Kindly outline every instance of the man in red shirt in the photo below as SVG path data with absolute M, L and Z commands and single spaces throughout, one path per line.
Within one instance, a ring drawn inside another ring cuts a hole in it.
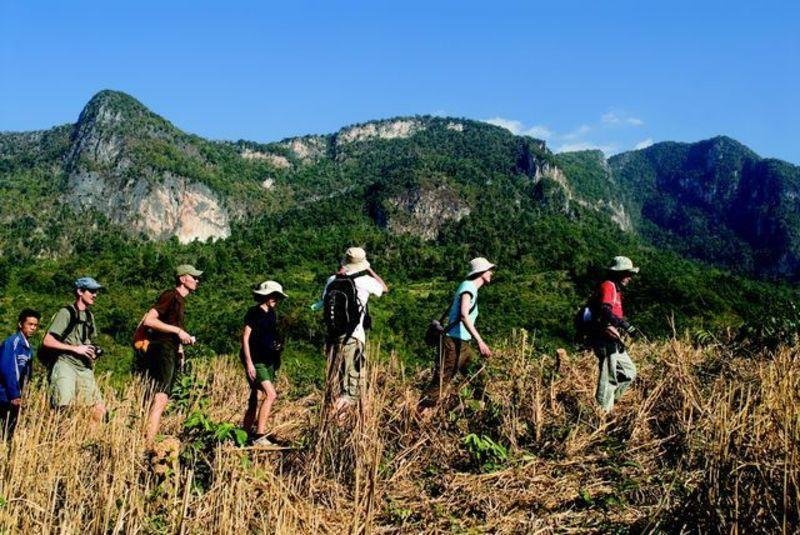
M 599 372 L 596 393 L 596 400 L 607 413 L 613 409 L 615 401 L 620 398 L 636 377 L 636 368 L 626 350 L 622 335 L 635 336 L 637 331 L 625 318 L 622 305 L 623 289 L 629 284 L 633 275 L 639 272 L 639 268 L 634 266 L 630 258 L 618 256 L 613 259 L 613 265 L 608 268 L 608 278 L 600 284 L 598 292 L 599 318 L 597 329 L 593 338 L 593 347 L 598 359 Z
M 149 337 L 150 341 L 147 350 L 145 375 L 149 378 L 154 394 L 148 417 L 145 434 L 146 447 L 152 446 L 159 428 L 162 414 L 168 403 L 177 375 L 183 363 L 183 346 L 193 344 L 195 340 L 184 328 L 185 298 L 197 289 L 202 272 L 191 265 L 185 264 L 177 267 L 175 272 L 176 284 L 175 288 L 163 292 L 143 320 L 143 325 L 149 329 L 150 333 Z

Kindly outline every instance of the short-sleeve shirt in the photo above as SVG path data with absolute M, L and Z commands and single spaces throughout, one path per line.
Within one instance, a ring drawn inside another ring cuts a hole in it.
M 75 346 L 82 345 L 90 345 L 96 333 L 96 329 L 91 316 L 87 310 L 78 310 L 76 315 L 77 321 L 72 331 L 62 338 L 69 325 L 71 315 L 69 308 L 65 307 L 57 311 L 47 331 L 63 343 Z M 57 357 L 65 359 L 79 368 L 91 368 L 91 362 L 72 353 L 59 353 Z
M 622 305 L 622 292 L 619 290 L 614 282 L 609 280 L 601 283 L 599 291 L 601 305 L 610 305 L 612 314 L 619 319 L 624 317 Z
M 271 351 L 274 343 L 277 337 L 277 319 L 275 311 L 271 309 L 265 311 L 259 304 L 248 309 L 244 319 L 244 324 L 252 329 L 249 339 L 250 352 L 253 362 L 267 363 L 272 360 L 274 356 Z
M 471 340 L 472 336 L 464 325 L 460 320 L 460 316 L 461 296 L 465 293 L 470 294 L 470 310 L 469 317 L 473 325 L 475 324 L 478 314 L 477 298 L 478 294 L 478 288 L 472 280 L 465 280 L 459 286 L 454 296 L 450 309 L 448 320 L 448 325 L 458 322 L 458 325 L 449 330 L 447 334 L 452 338 L 467 341 Z
M 383 287 L 376 279 L 369 275 L 364 275 L 353 279 L 356 289 L 357 297 L 362 307 L 362 313 L 358 323 L 353 332 L 352 337 L 358 340 L 364 345 L 366 342 L 366 334 L 363 325 L 368 300 L 370 296 L 380 297 L 383 293 Z M 327 279 L 323 296 L 323 300 L 329 284 L 336 278 L 334 274 Z
M 152 308 L 158 312 L 158 318 L 161 322 L 184 329 L 185 301 L 184 297 L 175 289 L 171 289 L 163 292 L 158 298 Z M 170 341 L 176 344 L 180 342 L 179 337 L 173 333 L 167 333 L 153 330 L 151 337 L 154 340 Z

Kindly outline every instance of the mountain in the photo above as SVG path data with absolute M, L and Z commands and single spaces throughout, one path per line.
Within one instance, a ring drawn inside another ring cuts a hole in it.
M 800 167 L 778 160 L 761 158 L 748 148 L 730 138 L 722 136 L 696 143 L 659 143 L 645 149 L 613 156 L 609 161 L 610 168 L 621 189 L 630 213 L 634 216 L 635 228 L 653 243 L 708 262 L 722 265 L 743 272 L 796 280 L 800 263 L 800 217 Z
M 533 332 L 538 344 L 563 345 L 573 339 L 572 314 L 589 293 L 610 257 L 625 253 L 643 268 L 627 300 L 638 325 L 655 336 L 675 328 L 716 333 L 746 328 L 755 333 L 760 322 L 791 322 L 797 291 L 782 282 L 795 280 L 798 254 L 798 168 L 785 162 L 766 160 L 727 137 L 692 144 L 664 143 L 607 159 L 598 151 L 553 154 L 544 142 L 475 120 L 424 116 L 402 117 L 351 125 L 330 134 L 302 136 L 269 143 L 207 140 L 182 131 L 125 93 L 103 90 L 90 100 L 75 123 L 37 132 L 0 134 L 0 317 L 12 318 L 21 302 L 53 312 L 73 279 L 89 273 L 108 284 L 110 297 L 97 312 L 113 367 L 129 360 L 128 339 L 143 311 L 170 280 L 172 266 L 186 261 L 200 266 L 207 275 L 190 314 L 190 329 L 214 352 L 236 351 L 242 310 L 249 304 L 249 286 L 268 278 L 280 281 L 291 294 L 281 313 L 296 358 L 310 366 L 323 335 L 317 318 L 308 308 L 346 247 L 360 244 L 393 290 L 372 308 L 382 347 L 411 360 L 427 358 L 418 335 L 445 304 L 469 257 L 486 256 L 500 266 L 496 280 L 482 298 L 481 333 L 497 341 L 518 327 Z

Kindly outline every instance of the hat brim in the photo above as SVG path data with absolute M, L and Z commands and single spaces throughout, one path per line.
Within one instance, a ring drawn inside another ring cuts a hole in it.
M 364 261 L 353 263 L 347 263 L 343 264 L 343 268 L 349 273 L 353 273 L 366 270 L 370 268 L 370 263 L 365 260 Z
M 475 275 L 480 274 L 496 269 L 497 266 L 495 264 L 491 264 L 487 267 L 478 269 L 472 271 L 467 274 L 467 277 L 471 277 Z
M 264 297 L 268 297 L 272 295 L 274 295 L 278 296 L 282 298 L 286 298 L 289 296 L 288 295 L 282 292 L 278 291 L 262 292 L 257 290 L 253 290 L 253 294 L 257 296 Z
M 639 273 L 640 269 L 639 267 L 623 268 L 617 268 L 616 266 L 612 266 L 608 268 L 609 271 L 618 272 L 624 272 L 636 274 Z

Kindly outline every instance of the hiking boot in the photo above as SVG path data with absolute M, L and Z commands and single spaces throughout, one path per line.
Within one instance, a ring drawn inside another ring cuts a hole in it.
M 266 434 L 257 438 L 252 441 L 252 446 L 271 447 L 278 446 L 270 440 Z

